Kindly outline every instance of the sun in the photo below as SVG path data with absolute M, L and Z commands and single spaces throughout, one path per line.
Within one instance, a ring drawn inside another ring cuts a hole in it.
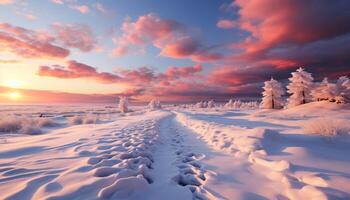
M 16 100 L 20 99 L 22 95 L 20 94 L 22 93 L 16 92 L 10 92 L 9 91 L 8 96 L 11 100 Z

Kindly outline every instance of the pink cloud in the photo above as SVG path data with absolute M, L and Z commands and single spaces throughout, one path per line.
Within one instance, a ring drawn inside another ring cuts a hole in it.
M 163 73 L 156 73 L 153 69 L 146 67 L 142 67 L 134 69 L 119 69 L 114 72 L 116 73 L 98 72 L 96 68 L 85 64 L 74 61 L 68 61 L 66 66 L 60 66 L 56 65 L 50 66 L 40 66 L 37 72 L 38 75 L 63 79 L 76 79 L 80 78 L 93 80 L 99 83 L 105 84 L 122 83 L 128 86 L 128 90 L 123 92 L 126 95 L 140 97 L 151 94 L 158 94 L 172 91 L 176 91 L 179 93 L 185 86 L 193 88 L 193 84 L 189 84 L 188 81 L 192 82 L 199 74 L 203 69 L 202 65 L 197 64 L 197 65 L 181 67 L 170 67 Z
M 85 14 L 89 12 L 89 7 L 86 5 L 73 5 L 69 7 L 71 7 L 71 8 L 78 11 L 82 14 Z
M 184 78 L 192 76 L 197 73 L 201 72 L 203 69 L 202 65 L 198 64 L 197 65 L 184 67 L 170 67 L 165 71 L 164 76 L 168 79 L 175 79 Z
M 129 19 L 124 22 L 121 28 L 123 35 L 115 40 L 118 47 L 113 50 L 113 55 L 118 56 L 126 55 L 128 52 L 124 50 L 133 45 L 145 45 L 150 43 L 161 50 L 160 55 L 175 58 L 189 58 L 198 61 L 206 60 L 207 61 L 217 60 L 223 58 L 217 53 L 215 54 L 208 52 L 202 44 L 189 34 L 185 26 L 173 20 L 160 19 L 157 15 L 151 13 L 140 17 L 134 22 L 130 21 Z
M 317 1 L 299 1 L 289 0 L 281 2 L 277 0 L 268 0 L 264 1 L 256 0 L 235 0 L 230 6 L 238 9 L 238 18 L 234 22 L 234 28 L 240 29 L 248 36 L 240 42 L 231 44 L 231 48 L 235 51 L 225 57 L 225 64 L 233 66 L 250 66 L 252 70 L 251 74 L 255 74 L 258 80 L 269 78 L 266 73 L 267 72 L 278 77 L 286 78 L 291 71 L 299 66 L 306 66 L 309 71 L 313 72 L 315 77 L 330 76 L 333 74 L 343 74 L 350 64 L 347 54 L 350 50 L 350 45 L 343 45 L 350 42 L 350 14 L 347 9 L 350 5 L 348 1 L 344 0 L 334 1 L 321 0 Z M 221 79 L 229 85 L 250 83 L 253 77 L 249 77 L 243 72 L 229 70 L 218 75 L 225 77 L 226 73 L 232 75 L 232 80 L 225 78 Z M 217 84 L 221 84 L 218 77 Z M 235 77 L 237 77 L 244 77 L 241 79 Z
M 103 6 L 103 4 L 97 2 L 95 5 L 96 10 L 105 15 L 108 15 L 109 13 L 109 12 L 105 6 Z
M 8 51 L 16 54 L 19 56 L 27 58 L 64 58 L 68 56 L 70 52 L 66 49 L 56 45 L 52 43 L 53 39 L 49 36 L 43 32 L 39 32 L 27 29 L 20 27 L 13 26 L 3 22 L 0 26 L 0 46 L 2 51 Z
M 97 42 L 94 36 L 90 27 L 86 25 L 76 24 L 68 24 L 64 25 L 59 23 L 55 23 L 51 25 L 56 35 L 56 39 L 64 45 L 64 46 L 77 48 L 84 52 L 87 52 L 93 50 L 96 46 L 97 48 Z
M 126 46 L 123 46 L 115 48 L 112 50 L 112 55 L 116 57 L 118 57 L 123 56 L 128 54 L 128 48 Z
M 217 24 L 217 27 L 224 29 L 230 29 L 235 27 L 236 25 L 235 21 L 233 20 L 225 19 L 221 19 L 217 22 L 216 26 Z
M 119 82 L 121 81 L 121 77 L 117 76 L 117 75 L 105 72 L 97 72 L 96 68 L 90 66 L 82 63 L 77 62 L 73 60 L 67 62 L 67 67 L 54 65 L 55 66 L 48 67 L 50 66 L 40 66 L 38 71 L 37 74 L 41 76 L 55 77 L 58 78 L 66 79 L 81 78 L 88 78 L 96 80 L 96 81 L 101 83 L 108 84 Z
M 350 32 L 350 25 L 348 25 L 349 15 L 342 6 L 346 6 L 339 2 L 334 4 L 328 1 L 321 1 L 317 2 L 311 1 L 297 1 L 289 0 L 281 3 L 277 0 L 270 0 L 266 1 L 254 0 L 247 1 L 243 0 L 238 0 L 233 3 L 239 7 L 239 18 L 237 22 L 240 28 L 252 34 L 240 45 L 249 52 L 259 51 L 285 44 L 302 44 L 319 40 L 332 38 Z
M 199 47 L 199 43 L 194 40 L 193 38 L 189 37 L 185 37 L 183 38 L 179 38 L 175 41 L 174 42 L 166 43 L 163 47 L 160 54 L 164 56 L 166 56 L 174 58 L 181 58 L 193 55 L 197 50 Z
M 52 3 L 59 4 L 63 4 L 64 3 L 63 0 L 51 0 Z

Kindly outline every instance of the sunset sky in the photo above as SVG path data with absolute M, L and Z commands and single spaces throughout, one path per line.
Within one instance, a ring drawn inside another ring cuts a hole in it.
M 290 72 L 302 66 L 318 80 L 326 76 L 331 79 L 350 74 L 350 0 L 312 0 L 308 1 L 296 0 L 238 0 L 234 1 L 224 0 L 101 0 L 0 0 L 0 103 L 42 103 L 111 102 L 116 101 L 118 95 L 126 95 L 137 101 L 147 101 L 155 97 L 163 101 L 176 102 L 197 101 L 206 99 L 225 100 L 229 98 L 259 97 L 263 81 L 273 78 L 283 81 L 290 76 Z

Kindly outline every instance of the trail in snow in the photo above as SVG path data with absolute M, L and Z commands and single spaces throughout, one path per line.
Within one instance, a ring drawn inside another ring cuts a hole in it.
M 277 182 L 269 179 L 263 174 L 258 171 L 262 169 L 254 169 L 248 159 L 244 155 L 234 156 L 223 151 L 218 151 L 203 140 L 200 134 L 194 131 L 184 124 L 180 122 L 177 115 L 173 120 L 173 126 L 177 127 L 177 131 L 182 134 L 184 147 L 182 152 L 190 152 L 186 155 L 200 155 L 201 158 L 198 164 L 205 173 L 205 181 L 202 181 L 200 187 L 197 187 L 196 195 L 203 198 L 197 198 L 200 199 L 265 199 L 267 198 L 272 199 L 277 197 L 282 199 L 287 197 L 283 196 L 284 186 Z

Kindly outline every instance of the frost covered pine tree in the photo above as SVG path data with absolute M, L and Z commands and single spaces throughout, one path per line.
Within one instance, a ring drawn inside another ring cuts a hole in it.
M 157 106 L 156 105 L 156 101 L 153 99 L 149 102 L 148 107 L 150 110 L 155 110 Z
M 119 97 L 119 104 L 118 106 L 121 113 L 125 113 L 128 112 L 128 98 L 124 96 L 120 96 L 122 97 Z
M 261 108 L 270 109 L 279 109 L 283 107 L 284 101 L 282 97 L 285 93 L 285 91 L 281 84 L 282 83 L 280 83 L 272 78 L 270 79 L 272 80 L 266 81 L 264 82 L 264 86 L 263 88 L 264 90 L 262 94 L 263 96 L 262 101 L 260 105 Z
M 288 98 L 288 107 L 292 107 L 311 102 L 312 101 L 311 90 L 313 86 L 313 78 L 311 74 L 312 73 L 305 72 L 303 68 L 300 68 L 295 71 L 297 72 L 292 72 L 292 77 L 289 78 L 290 82 L 288 86 L 287 87 L 287 92 L 292 95 Z
M 322 82 L 320 83 L 311 91 L 311 95 L 315 101 L 322 101 L 329 100 L 331 97 L 329 89 L 332 87 L 329 87 L 329 82 L 327 77 L 326 77 L 322 80 Z
M 350 80 L 347 76 L 343 76 L 338 79 L 336 84 L 338 92 L 338 95 L 336 97 L 336 102 L 339 103 L 345 103 L 350 102 Z
M 208 108 L 212 108 L 215 107 L 215 104 L 214 100 L 210 100 L 209 102 L 208 100 L 207 106 Z
M 148 106 L 149 109 L 152 110 L 160 109 L 161 108 L 161 104 L 159 100 L 152 99 L 149 103 Z
M 227 108 L 231 108 L 233 105 L 233 101 L 231 98 L 224 106 Z

